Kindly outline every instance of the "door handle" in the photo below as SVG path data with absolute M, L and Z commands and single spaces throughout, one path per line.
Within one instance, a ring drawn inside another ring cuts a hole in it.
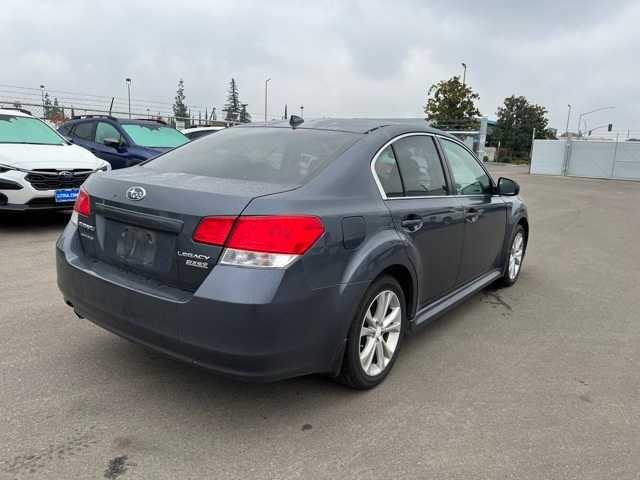
M 402 228 L 410 232 L 415 232 L 421 229 L 423 225 L 423 219 L 416 215 L 409 215 L 402 220 L 401 223 Z
M 481 211 L 474 208 L 467 208 L 465 212 L 465 220 L 469 223 L 474 223 L 478 220 L 482 213 Z

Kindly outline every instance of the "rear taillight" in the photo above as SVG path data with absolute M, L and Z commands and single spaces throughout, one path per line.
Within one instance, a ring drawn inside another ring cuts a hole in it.
M 317 217 L 309 216 L 240 216 L 235 221 L 229 217 L 207 217 L 200 223 L 194 235 L 194 241 L 222 246 L 226 247 L 220 262 L 224 264 L 243 266 L 283 268 L 308 251 L 324 232 L 324 228 L 321 222 Z
M 81 188 L 76 199 L 74 206 L 74 211 L 86 217 L 90 215 L 91 211 L 90 198 L 88 194 L 85 190 Z
M 202 220 L 197 227 L 193 237 L 193 240 L 200 243 L 223 246 L 235 221 L 235 217 L 220 216 L 218 217 L 207 217 Z

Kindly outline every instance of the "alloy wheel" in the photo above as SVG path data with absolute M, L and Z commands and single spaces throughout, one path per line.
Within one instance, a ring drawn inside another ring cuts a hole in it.
M 524 237 L 522 232 L 518 232 L 513 242 L 509 257 L 508 275 L 510 280 L 514 280 L 517 276 L 521 267 L 523 257 L 524 249 Z
M 396 293 L 390 290 L 384 290 L 375 297 L 367 309 L 361 325 L 359 355 L 361 367 L 367 376 L 379 376 L 386 368 L 392 359 L 400 339 L 402 315 L 401 304 Z

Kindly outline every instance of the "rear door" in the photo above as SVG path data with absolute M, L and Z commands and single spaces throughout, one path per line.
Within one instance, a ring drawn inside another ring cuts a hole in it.
M 126 142 L 124 136 L 120 133 L 116 127 L 109 123 L 104 121 L 98 121 L 95 132 L 95 143 L 92 147 L 92 152 L 96 155 L 110 163 L 113 169 L 126 168 L 129 164 L 129 154 L 127 150 Z M 122 147 L 116 148 L 104 144 L 106 139 L 120 140 Z
M 457 276 L 463 239 L 464 228 L 461 210 L 455 197 L 449 194 L 451 188 L 433 137 L 427 134 L 410 134 L 401 136 L 384 149 L 376 159 L 375 168 L 376 174 L 386 193 L 386 204 L 392 215 L 397 229 L 407 239 L 418 258 L 417 270 L 420 280 L 420 293 L 419 304 L 424 305 L 451 290 L 455 284 Z
M 491 178 L 472 153 L 460 144 L 454 141 L 440 138 L 440 143 L 449 166 L 459 200 L 464 210 L 464 244 L 459 274 L 458 283 L 464 283 L 482 275 L 497 267 L 499 262 L 505 235 L 506 223 L 506 205 L 500 196 L 494 194 L 495 190 Z

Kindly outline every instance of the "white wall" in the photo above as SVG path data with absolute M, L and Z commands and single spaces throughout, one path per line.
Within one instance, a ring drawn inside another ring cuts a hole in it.
M 564 157 L 566 142 L 562 140 L 535 140 L 533 144 L 531 167 L 531 174 L 561 175 Z

